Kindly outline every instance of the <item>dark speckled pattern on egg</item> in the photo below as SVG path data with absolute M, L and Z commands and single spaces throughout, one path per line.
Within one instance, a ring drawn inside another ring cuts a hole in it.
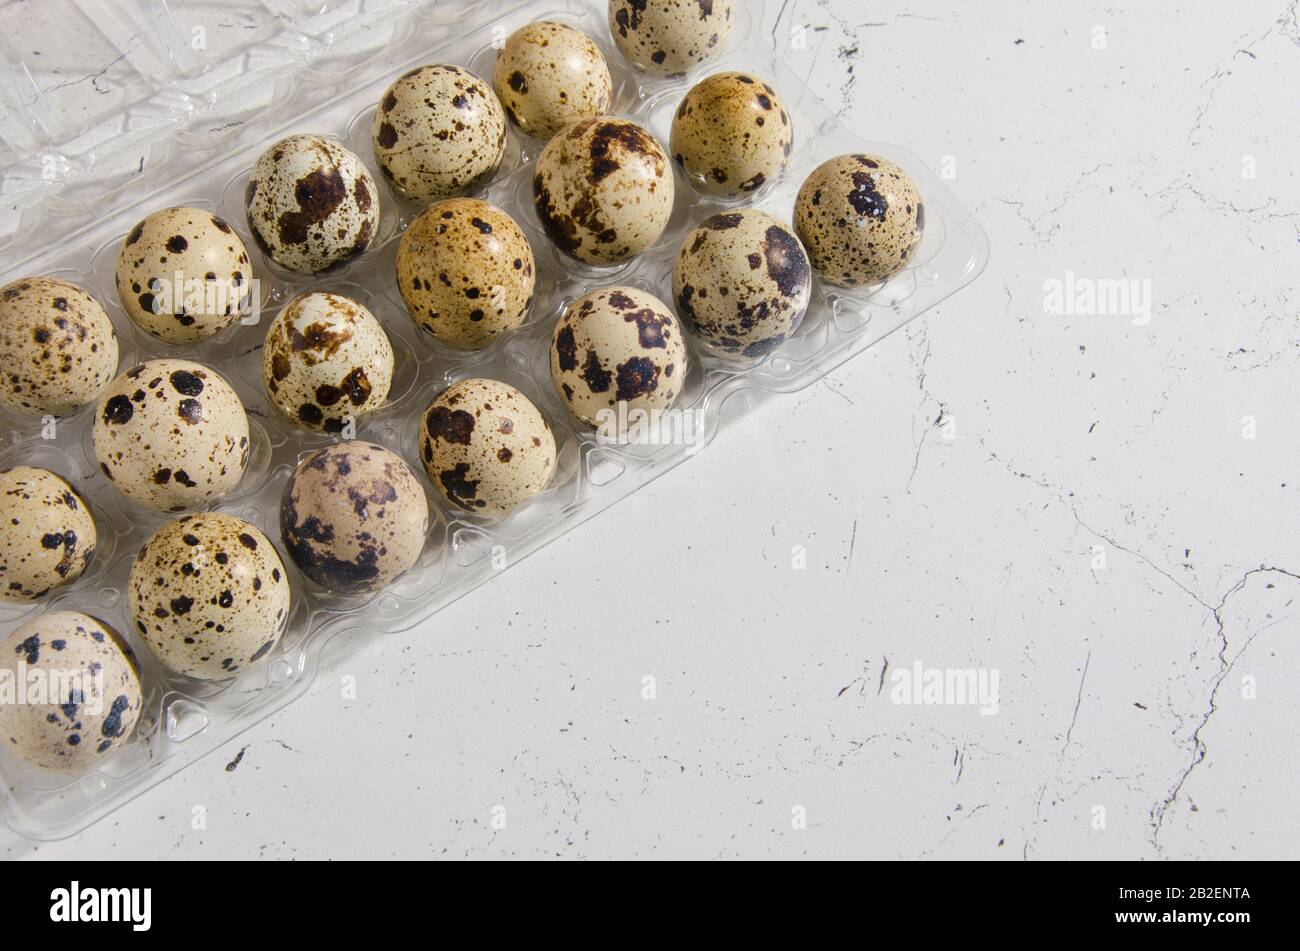
M 21 758 L 40 767 L 62 772 L 78 772 L 98 765 L 130 739 L 141 710 L 143 697 L 138 665 L 130 647 L 111 626 L 88 615 L 60 610 L 29 619 L 0 641 L 0 670 L 8 670 L 12 678 L 39 670 L 52 687 L 57 676 L 65 680 L 69 695 L 55 698 L 58 703 L 0 703 L 0 741 Z
M 571 122 L 600 115 L 609 109 L 612 95 L 612 80 L 600 48 L 585 34 L 563 23 L 543 21 L 525 25 L 510 36 L 496 57 L 493 73 L 493 88 L 510 118 L 526 134 L 546 139 Z
M 97 398 L 116 372 L 119 353 L 118 340 L 108 316 L 98 301 L 80 287 L 58 278 L 38 277 L 16 280 L 0 289 L 0 404 L 25 416 L 64 415 Z
M 814 268 L 832 285 L 849 288 L 867 286 L 885 281 L 902 271 L 912 261 L 924 235 L 925 211 L 922 197 L 910 177 L 896 164 L 878 156 L 850 154 L 836 157 L 816 168 L 800 188 L 795 207 L 795 229 L 806 247 Z
M 380 218 L 379 192 L 374 181 L 361 159 L 338 142 L 317 135 L 292 135 L 267 147 L 255 164 L 245 189 L 245 207 L 248 225 L 261 251 L 282 266 L 298 273 L 319 273 L 336 268 L 364 252 L 376 237 Z
M 503 158 L 507 139 L 504 112 L 491 87 L 467 70 L 455 65 L 427 65 L 408 72 L 391 85 L 378 104 L 372 127 L 373 150 L 382 173 L 401 195 L 423 204 L 439 198 L 462 195 L 473 190 L 496 172 Z
M 602 425 L 601 410 L 615 411 L 620 402 L 630 409 L 666 409 L 677 399 L 689 367 L 683 332 L 668 306 L 654 296 L 637 288 L 625 286 L 598 289 L 577 300 L 558 321 L 552 336 L 550 359 L 552 381 L 564 405 L 576 418 L 592 426 Z
M 210 337 L 239 319 L 253 288 L 251 265 L 244 244 L 228 223 L 203 209 L 178 207 L 155 212 L 137 224 L 128 234 L 119 250 L 115 277 L 118 294 L 124 310 L 133 321 L 151 335 L 172 344 L 192 343 Z
M 351 298 L 327 292 L 311 292 L 294 297 L 279 313 L 268 330 L 262 354 L 263 383 L 273 404 L 295 425 L 303 429 L 335 433 L 384 405 L 390 390 L 394 367 L 394 350 L 381 324 L 367 308 Z
M 674 198 L 674 176 L 665 153 L 650 131 L 628 120 L 605 116 L 572 124 L 551 139 L 537 161 L 533 182 L 534 207 L 548 236 L 561 251 L 582 262 L 599 265 L 624 262 L 652 246 L 662 234 L 671 216 Z
M 251 450 L 247 418 L 241 401 L 227 382 L 212 368 L 186 360 L 158 359 L 135 366 L 119 376 L 104 393 L 96 407 L 92 433 L 95 454 L 104 475 L 130 499 L 157 510 L 174 511 L 197 508 L 231 490 L 239 482 L 247 466 Z
M 327 590 L 347 594 L 378 591 L 388 585 L 417 562 L 425 544 L 429 516 L 427 498 L 415 472 L 397 455 L 383 447 L 360 441 L 348 441 L 322 448 L 300 464 L 284 490 L 280 511 L 281 534 L 289 557 L 308 578 Z
M 734 0 L 609 0 L 608 18 L 611 35 L 624 56 L 635 66 L 655 76 L 678 76 L 724 51 L 735 20 Z
M 738 209 L 711 216 L 687 235 L 679 251 L 674 268 L 673 288 L 678 314 L 697 338 L 719 356 L 758 359 L 778 348 L 796 332 L 809 306 L 812 278 L 808 257 L 794 232 L 774 217 L 753 209 Z
M 718 197 L 734 198 L 752 193 L 780 175 L 793 149 L 793 123 L 776 90 L 759 78 L 744 72 L 723 72 L 706 77 L 685 94 L 672 120 L 670 152 L 699 192 Z
M 259 529 L 240 518 L 221 513 L 204 513 L 179 519 L 164 525 L 142 546 L 133 564 L 128 584 L 128 595 L 136 630 L 165 667 L 176 673 L 203 680 L 221 680 L 234 676 L 270 653 L 283 634 L 290 614 L 290 590 L 283 563 L 271 542 Z
M 25 602 L 41 598 L 52 589 L 71 583 L 80 577 L 93 558 L 97 542 L 97 533 L 93 515 L 83 498 L 62 477 L 45 469 L 22 466 L 0 471 L 0 601 Z
M 493 517 L 505 516 L 547 488 L 554 474 L 557 460 L 555 439 L 548 423 L 536 406 L 518 389 L 500 381 L 479 378 L 460 381 L 437 396 L 423 414 L 420 427 L 420 456 L 431 482 L 444 499 L 458 509 Z
M 478 199 L 452 198 L 433 204 L 403 234 L 397 253 L 397 281 L 411 320 L 444 344 L 461 349 L 480 349 L 503 333 L 520 325 L 526 319 L 535 289 L 535 259 L 528 239 L 516 221 L 504 211 Z

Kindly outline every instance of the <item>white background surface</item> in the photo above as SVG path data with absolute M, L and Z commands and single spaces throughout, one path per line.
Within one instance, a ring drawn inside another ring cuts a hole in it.
M 979 282 L 805 392 L 773 404 L 723 433 L 706 452 L 444 611 L 429 624 L 329 667 L 299 702 L 70 841 L 34 845 L 0 830 L 0 856 L 68 858 L 571 857 L 1295 857 L 1300 569 L 1297 370 L 1300 354 L 1299 28 L 1296 2 L 1072 4 L 775 0 L 765 27 L 793 67 L 865 137 L 902 144 L 928 159 L 990 232 L 994 258 Z M 990 717 L 971 707 L 892 704 L 890 673 L 916 664 L 997 669 L 1002 704 Z M 1067 276 L 1151 280 L 1154 308 L 1149 324 L 1124 316 L 1048 316 L 1043 282 Z M 793 25 L 809 27 L 807 49 L 789 49 Z

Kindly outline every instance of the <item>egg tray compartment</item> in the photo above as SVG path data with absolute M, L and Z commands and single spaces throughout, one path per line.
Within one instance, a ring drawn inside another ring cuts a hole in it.
M 105 305 L 121 338 L 121 369 L 158 356 L 181 356 L 214 366 L 233 385 L 248 410 L 253 447 L 249 470 L 235 492 L 211 506 L 257 524 L 280 547 L 277 505 L 297 460 L 335 438 L 302 433 L 280 417 L 261 387 L 261 345 L 269 320 L 293 295 L 313 288 L 353 295 L 373 311 L 393 341 L 397 365 L 389 405 L 358 423 L 356 437 L 394 448 L 415 467 L 430 501 L 430 531 L 423 557 L 398 583 L 364 601 L 330 595 L 306 583 L 286 557 L 295 605 L 286 635 L 269 657 L 223 685 L 204 684 L 166 673 L 138 640 L 124 596 L 132 557 L 146 538 L 169 518 L 131 504 L 98 472 L 89 436 L 93 406 L 59 422 L 53 439 L 44 439 L 38 423 L 3 414 L 15 440 L 0 453 L 0 466 L 43 465 L 68 477 L 94 508 L 101 536 L 99 553 L 85 576 L 34 607 L 0 607 L 0 633 L 41 611 L 81 610 L 109 621 L 131 641 L 142 664 L 146 703 L 133 739 L 93 771 L 71 779 L 26 766 L 0 747 L 0 788 L 7 824 L 28 838 L 51 839 L 73 834 L 288 703 L 308 688 L 326 656 L 332 664 L 379 635 L 404 631 L 707 446 L 719 428 L 781 394 L 799 391 L 976 278 L 987 260 L 987 242 L 979 226 L 919 158 L 897 147 L 864 141 L 845 129 L 758 34 L 762 4 L 737 4 L 737 22 L 726 54 L 680 79 L 658 81 L 636 74 L 609 37 L 602 0 L 515 4 L 507 12 L 466 18 L 453 33 L 404 32 L 391 50 L 351 69 L 337 87 L 307 83 L 299 94 L 240 131 L 245 144 L 226 155 L 203 153 L 186 174 L 160 169 L 165 185 L 95 216 L 89 211 L 46 223 L 47 250 L 23 262 L 3 264 L 2 283 L 24 275 L 53 274 L 83 285 Z M 340 138 L 375 171 L 369 131 L 375 106 L 390 81 L 421 63 L 453 62 L 489 79 L 496 43 L 525 22 L 558 19 L 582 29 L 600 45 L 615 81 L 612 113 L 643 123 L 667 146 L 672 113 L 690 85 L 711 72 L 744 68 L 774 85 L 795 122 L 795 147 L 788 169 L 743 203 L 703 199 L 675 167 L 677 198 L 667 230 L 653 248 L 624 266 L 585 267 L 560 254 L 542 232 L 532 207 L 531 171 L 542 144 L 511 129 L 502 170 L 477 195 L 507 210 L 525 229 L 537 259 L 537 292 L 526 324 L 476 354 L 447 349 L 416 328 L 405 312 L 395 278 L 397 238 L 422 209 L 397 199 L 380 174 L 382 216 L 377 238 L 365 254 L 337 272 L 311 279 L 291 274 L 266 261 L 249 237 L 243 211 L 243 188 L 257 154 L 270 142 L 291 132 L 316 132 Z M 821 161 L 852 150 L 881 154 L 900 164 L 918 184 L 927 206 L 927 231 L 912 266 L 881 288 L 853 294 L 816 284 L 808 314 L 796 335 L 760 363 L 744 368 L 717 362 L 691 344 L 691 367 L 676 409 L 693 410 L 699 426 L 692 444 L 604 446 L 567 415 L 549 381 L 549 343 L 552 327 L 568 304 L 595 287 L 631 283 L 671 303 L 671 272 L 678 246 L 692 226 L 728 206 L 753 205 L 789 223 L 798 186 Z M 121 311 L 114 284 L 114 265 L 120 241 L 137 220 L 159 208 L 184 204 L 210 209 L 236 227 L 249 249 L 263 304 L 259 322 L 234 326 L 199 346 L 168 347 L 142 333 Z M 557 441 L 557 472 L 549 489 L 515 514 L 495 522 L 449 508 L 428 486 L 416 450 L 419 415 L 433 395 L 454 381 L 479 376 L 500 379 L 520 388 L 550 420 Z

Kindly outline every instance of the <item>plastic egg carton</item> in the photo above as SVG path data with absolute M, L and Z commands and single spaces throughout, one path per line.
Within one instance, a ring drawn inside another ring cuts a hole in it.
M 801 390 L 976 278 L 988 258 L 984 233 L 922 160 L 899 147 L 863 140 L 842 125 L 783 62 L 760 33 L 762 3 L 736 3 L 737 19 L 727 52 L 684 78 L 658 81 L 636 73 L 610 40 L 603 0 L 514 3 L 353 3 L 353 18 L 370 42 L 337 40 L 346 17 L 301 0 L 221 3 L 221 17 L 246 17 L 257 43 L 232 48 L 228 57 L 181 57 L 167 52 L 187 34 L 173 16 L 142 26 L 153 69 L 133 69 L 127 85 L 137 94 L 131 104 L 119 103 L 120 150 L 132 150 L 132 110 L 184 109 L 186 90 L 209 88 L 232 118 L 221 124 L 211 108 L 178 116 L 158 112 L 143 173 L 102 179 L 94 197 L 79 180 L 30 202 L 3 252 L 0 283 L 31 275 L 55 275 L 82 285 L 105 305 L 121 338 L 121 369 L 148 358 L 181 355 L 213 366 L 234 386 L 247 408 L 254 447 L 247 473 L 237 490 L 211 507 L 251 520 L 277 543 L 279 497 L 299 458 L 335 438 L 302 433 L 277 415 L 260 384 L 260 350 L 269 321 L 283 304 L 305 289 L 333 290 L 359 299 L 378 317 L 395 345 L 396 369 L 389 406 L 359 422 L 356 437 L 396 449 L 425 480 L 416 449 L 419 414 L 433 396 L 452 382 L 478 376 L 500 379 L 520 388 L 547 415 L 557 439 L 558 469 L 549 489 L 509 517 L 493 522 L 449 508 L 424 481 L 432 515 L 426 549 L 417 566 L 388 589 L 365 600 L 340 598 L 312 588 L 287 560 L 295 605 L 286 636 L 268 657 L 225 684 L 204 684 L 166 673 L 137 639 L 124 593 L 132 559 L 142 542 L 168 518 L 130 504 L 100 473 L 91 448 L 91 406 L 51 426 L 3 415 L 11 440 L 0 452 L 0 467 L 24 464 L 48 467 L 69 479 L 95 508 L 100 535 L 99 553 L 83 577 L 35 606 L 0 606 L 0 635 L 40 611 L 79 610 L 110 622 L 132 642 L 141 661 L 146 700 L 134 738 L 93 772 L 70 778 L 29 767 L 0 747 L 0 790 L 6 822 L 28 838 L 59 838 L 78 831 L 285 705 L 307 689 L 322 663 L 363 648 L 370 638 L 406 630 L 707 446 L 718 429 L 783 394 Z M 397 239 L 421 209 L 398 200 L 374 165 L 369 133 L 374 109 L 388 83 L 418 64 L 459 63 L 489 82 L 497 46 L 517 27 L 537 19 L 564 20 L 600 44 L 614 79 L 613 113 L 643 123 L 667 146 L 672 113 L 690 85 L 711 72 L 743 68 L 775 86 L 795 122 L 795 151 L 785 172 L 742 203 L 705 200 L 676 168 L 676 203 L 669 225 L 653 249 L 621 267 L 585 267 L 561 255 L 544 235 L 532 207 L 531 170 L 543 144 L 512 131 L 499 174 L 477 194 L 509 212 L 525 229 L 537 258 L 537 292 L 526 323 L 479 353 L 453 352 L 418 330 L 406 314 L 394 276 Z M 797 188 L 818 163 L 857 150 L 884 155 L 902 166 L 918 184 L 927 205 L 927 231 L 911 267 L 884 286 L 857 295 L 816 284 L 808 314 L 796 335 L 760 363 L 745 368 L 716 363 L 695 347 L 678 408 L 695 426 L 685 437 L 663 445 L 605 445 L 566 414 L 550 384 L 548 346 L 553 325 L 569 304 L 594 287 L 631 283 L 671 303 L 671 271 L 678 246 L 692 226 L 731 204 L 754 205 L 790 223 Z M 167 347 L 136 329 L 119 306 L 114 283 L 115 257 L 124 235 L 144 215 L 175 204 L 207 208 L 234 225 L 247 244 L 261 291 L 261 318 L 194 347 Z M 274 140 L 297 131 L 335 136 L 367 162 L 383 195 L 380 234 L 365 254 L 337 272 L 314 278 L 290 274 L 265 261 L 249 235 L 243 212 L 244 183 L 259 152 Z M 9 134 L 16 122 L 38 127 L 45 96 L 0 120 L 7 148 L 23 163 Z M 262 108 L 245 107 L 239 91 L 269 87 L 273 95 Z M 0 35 L 12 46 L 21 24 L 7 24 L 13 3 L 0 6 Z M 78 140 L 103 128 L 102 116 L 65 129 Z M 82 15 L 104 4 L 59 0 Z

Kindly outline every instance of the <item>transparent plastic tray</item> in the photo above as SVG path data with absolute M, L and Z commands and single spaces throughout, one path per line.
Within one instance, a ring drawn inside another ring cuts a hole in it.
M 135 550 L 167 517 L 129 504 L 99 473 L 90 444 L 90 407 L 58 423 L 54 439 L 42 438 L 40 423 L 2 414 L 11 442 L 0 451 L 0 468 L 24 463 L 51 468 L 75 484 L 95 509 L 102 544 L 85 576 L 33 607 L 0 606 L 0 635 L 37 612 L 71 608 L 102 617 L 132 640 L 142 664 L 146 701 L 134 738 L 93 772 L 71 778 L 31 768 L 0 748 L 0 798 L 8 825 L 30 838 L 59 838 L 76 832 L 290 702 L 309 687 L 325 653 L 358 650 L 372 637 L 405 630 L 707 446 L 718 429 L 780 394 L 800 390 L 975 279 L 988 259 L 985 235 L 924 162 L 904 149 L 863 139 L 844 127 L 769 47 L 761 33 L 762 3 L 736 3 L 738 19 L 727 52 L 683 79 L 652 81 L 629 67 L 609 37 L 603 0 L 514 3 L 355 3 L 323 8 L 319 0 L 239 0 L 205 5 L 246 26 L 243 45 L 188 53 L 182 5 L 61 0 L 45 4 L 104 27 L 98 42 L 123 47 L 121 28 L 93 18 L 94 7 L 163 9 L 131 26 L 143 32 L 118 54 L 98 52 L 131 71 L 97 82 L 134 91 L 108 115 L 68 115 L 58 110 L 58 83 L 39 83 L 22 57 L 9 58 L 0 130 L 12 169 L 36 168 L 51 155 L 102 173 L 31 191 L 22 173 L 5 187 L 26 198 L 19 220 L 0 250 L 0 283 L 31 275 L 56 275 L 84 286 L 105 305 L 120 337 L 122 366 L 177 353 L 213 366 L 232 383 L 248 409 L 255 450 L 240 488 L 211 507 L 247 518 L 278 542 L 279 496 L 299 457 L 334 438 L 302 433 L 280 419 L 260 383 L 260 349 L 269 321 L 283 304 L 305 289 L 337 290 L 361 300 L 382 321 L 394 344 L 397 367 L 388 407 L 358 423 L 357 437 L 395 448 L 423 475 L 416 451 L 418 415 L 435 393 L 456 380 L 482 375 L 515 384 L 545 412 L 557 436 L 558 470 L 549 490 L 506 519 L 493 523 L 449 508 L 427 487 L 432 515 L 427 547 L 418 565 L 393 586 L 364 602 L 327 595 L 306 585 L 289 564 L 295 605 L 288 631 L 275 651 L 231 682 L 209 686 L 168 674 L 137 641 L 123 593 Z M 927 229 L 916 259 L 904 273 L 869 295 L 845 294 L 819 284 L 799 333 L 763 362 L 746 370 L 719 365 L 696 350 L 678 407 L 693 410 L 701 428 L 693 445 L 604 445 L 566 414 L 550 384 L 548 346 L 552 326 L 569 303 L 596 286 L 631 283 L 671 302 L 671 269 L 678 245 L 692 226 L 726 205 L 701 198 L 678 171 L 675 208 L 665 233 L 651 250 L 619 268 L 586 268 L 560 255 L 542 232 L 531 205 L 531 166 L 543 146 L 512 129 L 503 168 L 478 195 L 504 208 L 525 228 L 537 258 L 538 289 L 527 323 L 481 352 L 468 354 L 443 347 L 419 331 L 406 314 L 394 277 L 397 239 L 421 209 L 398 200 L 378 173 L 383 215 L 378 239 L 362 257 L 323 278 L 303 278 L 267 264 L 248 235 L 241 198 L 251 165 L 265 145 L 292 132 L 337 136 L 375 170 L 369 134 L 374 107 L 390 81 L 418 64 L 449 61 L 489 79 L 496 43 L 527 21 L 557 19 L 581 28 L 601 46 L 615 80 L 612 112 L 641 122 L 666 144 L 673 110 L 688 87 L 710 72 L 744 68 L 776 87 L 795 122 L 795 149 L 788 169 L 746 201 L 789 223 L 798 186 L 818 163 L 844 152 L 867 151 L 893 159 L 915 179 L 927 204 Z M 207 208 L 232 223 L 245 239 L 265 299 L 259 324 L 234 326 L 213 340 L 183 348 L 167 347 L 138 330 L 121 310 L 113 282 L 116 250 L 136 220 L 174 204 Z M 8 59 L 26 28 L 14 15 L 37 5 L 0 5 L 0 46 Z M 140 109 L 153 118 L 142 154 L 136 136 Z M 25 72 L 36 97 L 15 93 L 15 74 Z M 99 143 L 87 152 L 58 149 L 89 138 Z M 207 90 L 208 106 L 192 109 L 195 90 Z

